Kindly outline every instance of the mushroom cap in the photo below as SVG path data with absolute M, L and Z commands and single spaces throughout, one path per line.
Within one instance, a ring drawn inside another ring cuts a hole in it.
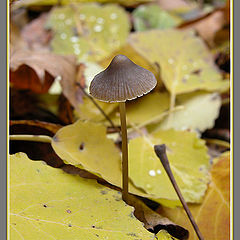
M 134 99 L 150 92 L 156 85 L 157 81 L 153 73 L 139 66 L 134 63 L 127 57 L 123 55 L 118 55 L 113 58 L 110 64 L 106 69 L 95 76 L 90 85 L 90 94 L 95 98 L 101 101 L 108 102 L 125 102 L 123 101 Z

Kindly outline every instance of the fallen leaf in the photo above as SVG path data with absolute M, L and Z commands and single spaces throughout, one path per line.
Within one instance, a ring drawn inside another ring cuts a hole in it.
M 217 32 L 224 26 L 226 22 L 224 13 L 223 9 L 217 9 L 212 12 L 200 17 L 200 18 L 192 20 L 188 22 L 186 22 L 179 26 L 179 28 L 186 30 L 195 30 L 201 38 L 207 42 L 210 46 L 214 46 L 214 39 Z
M 205 240 L 210 240 L 215 239 L 222 240 L 226 240 L 230 239 L 230 156 L 229 151 L 227 155 L 226 153 L 219 158 L 213 166 L 211 172 L 212 177 L 212 181 L 210 182 L 209 187 L 201 205 L 199 204 L 189 204 L 189 208 L 195 219 Z M 198 239 L 183 209 L 181 208 L 173 209 L 162 207 L 157 211 L 161 214 L 167 217 L 173 221 L 188 228 L 190 232 L 190 239 L 194 240 Z
M 193 4 L 192 2 L 188 2 L 184 0 L 176 0 L 172 1 L 164 0 L 159 0 L 157 1 L 160 6 L 164 9 L 168 10 L 172 10 L 178 8 L 190 8 Z
M 163 230 L 159 231 L 159 232 L 156 236 L 158 240 L 177 240 L 177 239 L 172 237 L 167 231 Z
M 155 133 L 150 136 L 145 136 L 136 138 L 129 141 L 129 175 L 135 186 L 144 190 L 149 194 L 153 195 L 159 198 L 176 201 L 178 198 L 174 189 L 162 165 L 154 151 L 154 145 L 159 144 L 166 144 L 167 148 L 167 153 L 171 167 L 173 173 L 184 197 L 186 202 L 201 202 L 206 191 L 209 180 L 208 170 L 209 166 L 209 158 L 207 154 L 207 147 L 205 146 L 205 142 L 197 137 L 196 133 L 183 131 L 168 130 L 164 131 L 163 130 Z
M 166 117 L 155 129 L 168 129 L 173 128 L 177 130 L 184 130 L 188 129 L 202 132 L 208 129 L 213 128 L 215 121 L 219 115 L 221 104 L 221 98 L 218 93 L 196 92 L 192 92 L 194 93 L 190 93 L 177 96 L 176 100 L 176 104 L 183 106 L 183 109 L 178 110 L 171 114 L 171 117 Z
M 61 77 L 63 81 L 72 81 L 72 79 L 75 79 L 76 70 L 76 66 L 75 59 L 69 56 L 59 56 L 51 53 L 38 51 L 22 50 L 18 50 L 13 53 L 10 58 L 10 71 L 11 69 L 10 77 L 10 81 L 14 88 L 23 89 L 30 89 L 34 92 L 39 93 L 46 93 L 50 87 L 56 77 Z M 73 89 L 69 83 L 66 87 L 65 91 L 69 91 L 69 88 Z
M 57 155 L 67 164 L 70 164 L 82 169 L 84 169 L 102 178 L 111 184 L 117 186 L 121 188 L 122 184 L 122 178 L 121 165 L 120 152 L 112 140 L 107 138 L 106 133 L 106 129 L 103 125 L 91 122 L 82 122 L 80 119 L 73 124 L 64 127 L 59 130 L 54 137 L 52 142 L 52 146 Z M 137 189 L 130 181 L 129 183 L 129 191 L 134 194 L 145 197 L 151 198 L 153 196 L 145 194 L 141 189 Z M 101 142 L 101 145 L 98 143 Z
M 90 172 L 94 174 L 99 175 L 104 179 L 112 184 L 119 186 L 121 182 L 121 175 L 115 174 L 109 176 L 109 172 L 114 169 L 116 169 L 120 172 L 121 169 L 120 154 L 119 150 L 115 147 L 113 141 L 106 137 L 106 129 L 103 125 L 90 122 L 84 122 L 78 119 L 75 123 L 62 128 L 58 131 L 54 137 L 52 142 L 52 146 L 58 156 L 69 164 L 85 169 Z
M 32 141 L 25 141 L 19 140 L 13 141 L 11 140 L 9 144 L 10 149 L 9 150 L 11 155 L 18 152 L 25 152 L 31 160 L 36 160 L 43 159 L 49 165 L 53 167 L 57 167 L 58 168 L 64 165 L 63 161 L 56 155 L 53 149 L 49 143 L 36 142 Z M 13 135 L 26 135 L 24 134 L 31 135 L 44 135 L 52 137 L 62 126 L 61 125 L 44 122 L 40 121 L 26 120 L 20 120 L 16 121 L 10 121 L 10 134 Z
M 44 26 L 46 21 L 48 17 L 48 13 L 44 13 L 40 15 L 40 16 L 29 23 L 25 25 L 21 32 L 21 35 L 24 41 L 28 43 L 29 48 L 34 49 L 41 48 L 47 45 L 49 42 L 52 36 L 51 32 L 50 31 L 45 29 Z
M 19 49 L 25 49 L 23 48 L 27 49 L 27 45 L 25 41 L 22 39 L 19 27 L 15 24 L 11 22 L 10 25 L 9 29 L 10 31 L 9 35 L 10 45 L 10 52 L 11 54 L 14 50 Z
M 60 239 L 72 239 L 80 237 L 87 240 L 100 239 L 144 239 L 149 240 L 155 238 L 153 234 L 144 229 L 141 222 L 136 219 L 133 214 L 133 208 L 127 205 L 122 201 L 120 192 L 115 191 L 97 184 L 95 180 L 89 180 L 67 174 L 61 170 L 52 168 L 45 165 L 41 162 L 36 162 L 29 160 L 23 152 L 10 156 L 10 169 L 11 173 L 10 186 L 10 194 L 11 198 L 10 207 L 10 235 L 12 239 L 16 239 L 23 238 L 27 240 L 38 239 L 47 239 L 51 238 Z
M 229 81 L 223 81 L 221 75 L 214 64 L 212 57 L 201 39 L 193 35 L 193 32 L 174 30 L 169 29 L 167 30 L 150 30 L 152 31 L 134 33 L 130 35 L 129 42 L 135 49 L 138 52 L 151 62 L 155 62 L 159 63 L 161 70 L 161 78 L 167 88 L 170 92 L 173 99 L 176 94 L 186 93 L 199 89 L 213 91 L 223 91 L 229 88 Z
M 135 9 L 133 12 L 134 27 L 136 31 L 143 31 L 151 29 L 166 29 L 175 27 L 181 23 L 182 19 L 176 15 L 175 15 L 164 10 L 158 5 L 156 4 L 152 4 L 150 5 L 142 5 Z
M 58 131 L 53 139 L 52 144 L 54 150 L 59 157 L 67 163 L 86 170 L 101 177 L 108 182 L 121 188 L 122 179 L 120 153 L 112 141 L 106 137 L 106 128 L 102 125 L 90 122 L 83 122 L 79 120 L 77 122 L 62 128 Z M 189 173 L 180 182 L 180 186 L 185 185 L 185 195 L 188 201 L 199 202 L 204 194 L 206 189 L 208 158 L 206 148 L 203 140 L 199 140 L 194 133 L 182 132 L 168 131 L 162 131 L 155 135 L 155 142 L 157 138 L 157 145 L 163 139 L 166 144 L 170 143 L 170 148 L 177 151 L 172 156 L 177 157 L 178 161 L 185 161 L 189 162 L 189 168 L 185 169 L 185 166 L 181 166 L 181 174 Z M 141 175 L 140 179 L 133 179 L 131 175 L 131 166 L 139 165 L 138 161 L 149 161 L 149 158 L 137 157 L 140 152 L 139 147 L 142 145 L 137 145 L 138 149 L 135 151 L 134 146 L 130 140 L 129 149 L 129 168 L 130 172 L 129 191 L 135 195 L 142 196 L 167 205 L 179 205 L 180 203 L 177 196 L 174 191 L 170 182 L 166 176 L 164 187 L 158 181 L 155 187 L 159 190 L 155 191 L 147 189 L 143 190 L 141 183 L 147 179 L 153 185 L 152 179 L 147 170 Z M 153 158 L 157 158 L 154 153 L 153 146 L 152 146 L 143 153 L 149 153 L 147 157 L 152 154 Z M 181 148 L 182 144 L 189 153 L 185 156 Z M 193 161 L 191 157 L 199 154 L 197 160 Z M 182 137 L 186 135 L 187 140 L 183 142 Z M 192 167 L 196 171 L 187 172 Z M 192 185 L 192 180 L 195 185 L 193 187 L 188 185 Z M 141 188 L 135 187 L 141 185 Z M 97 144 L 101 141 L 101 145 Z M 197 169 L 201 166 L 201 170 Z M 166 175 L 163 171 L 162 175 Z M 166 187 L 170 188 L 166 191 Z M 158 159 L 158 164 L 161 165 Z M 201 181 L 196 178 L 201 178 Z M 170 162 L 172 157 L 170 156 Z
M 19 90 L 12 88 L 10 90 L 10 119 L 13 120 L 23 120 L 21 119 L 30 120 L 36 120 L 54 123 L 60 124 L 62 123 L 58 117 L 51 111 L 55 108 L 54 104 L 57 102 L 57 98 L 51 97 L 51 104 L 54 106 L 50 109 L 48 105 L 44 105 L 43 109 L 41 105 L 43 101 L 40 96 L 35 94 L 30 91 L 26 90 Z
M 159 234 L 159 231 L 162 231 L 162 229 L 167 230 L 167 233 L 158 235 L 165 236 L 170 236 L 168 233 L 169 233 L 173 236 L 178 238 L 179 239 L 187 239 L 189 235 L 188 231 L 184 228 L 172 222 L 168 219 L 162 216 L 151 209 L 147 206 L 140 200 L 134 196 L 130 195 L 129 194 L 128 203 L 128 204 L 134 207 L 135 209 L 134 214 L 140 221 L 144 223 L 144 227 L 150 231 L 156 233 L 154 234 Z
M 51 28 L 54 32 L 54 37 L 51 42 L 51 45 L 54 52 L 60 54 L 75 54 L 80 62 L 88 61 L 99 61 L 108 56 L 114 51 L 118 49 L 124 44 L 129 33 L 129 24 L 128 17 L 124 9 L 117 5 L 101 5 L 90 3 L 87 4 L 75 5 L 70 6 L 56 7 L 51 11 L 50 16 L 46 25 L 47 28 Z
M 144 125 L 148 123 L 148 122 L 152 122 L 158 118 L 160 118 L 159 121 L 164 117 L 163 113 L 169 108 L 169 96 L 166 91 L 162 93 L 156 92 L 154 92 L 147 95 L 132 101 L 127 102 L 126 107 L 126 111 L 127 121 L 130 126 L 133 124 L 136 125 Z M 120 125 L 120 119 L 119 112 L 115 112 L 112 117 L 112 119 L 116 124 Z
M 74 122 L 73 109 L 73 108 L 70 103 L 64 95 L 60 95 L 59 100 L 58 115 L 60 120 L 65 124 L 70 124 Z
M 91 99 L 90 100 L 91 96 L 89 97 L 84 96 L 83 99 L 83 103 L 78 105 L 78 107 L 74 110 L 76 110 L 76 114 L 79 119 L 84 120 L 88 120 L 94 122 L 100 122 L 106 120 L 104 115 L 101 112 L 95 105 Z M 106 115 L 110 115 L 118 106 L 120 104 L 116 103 L 107 103 L 99 101 L 94 99 L 94 100 L 98 105 L 104 112 Z
M 46 122 L 35 120 L 10 120 L 10 127 L 13 126 L 18 127 L 16 126 L 22 125 L 31 127 L 30 126 L 41 128 L 42 130 L 44 129 L 48 131 L 49 131 L 48 134 L 45 133 L 47 132 L 36 132 L 36 134 L 44 134 L 48 135 L 49 136 L 53 136 L 62 126 L 58 124 L 54 124 L 52 123 Z M 20 127 L 21 129 L 21 126 Z

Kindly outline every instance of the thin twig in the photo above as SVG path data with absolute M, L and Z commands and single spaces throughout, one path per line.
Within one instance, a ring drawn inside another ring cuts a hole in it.
M 46 143 L 50 143 L 52 142 L 52 138 L 48 136 L 44 135 L 10 135 L 9 138 L 11 140 L 27 141 L 42 142 Z
M 82 91 L 85 95 L 86 96 L 90 99 L 93 103 L 103 115 L 106 119 L 108 122 L 109 120 L 109 122 L 113 128 L 117 128 L 116 127 L 112 121 L 104 111 L 98 104 L 85 90 L 77 81 L 76 84 Z
M 182 195 L 175 179 L 171 170 L 170 166 L 166 153 L 166 145 L 164 144 L 160 145 L 155 145 L 154 148 L 156 154 L 160 160 L 164 168 L 167 173 L 170 180 L 185 210 L 197 235 L 200 240 L 202 240 L 204 239 L 189 209 Z

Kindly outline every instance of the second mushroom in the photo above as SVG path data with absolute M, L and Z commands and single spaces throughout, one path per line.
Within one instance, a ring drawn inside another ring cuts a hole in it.
M 120 118 L 121 122 L 122 144 L 122 198 L 128 203 L 128 144 L 127 137 L 126 114 L 126 110 L 125 103 L 127 100 L 131 100 L 144 95 L 151 91 L 156 85 L 157 81 L 153 73 L 137 65 L 133 62 L 127 57 L 123 55 L 118 55 L 113 58 L 110 64 L 106 69 L 95 76 L 90 85 L 90 94 L 95 98 L 101 101 L 108 102 L 119 102 Z

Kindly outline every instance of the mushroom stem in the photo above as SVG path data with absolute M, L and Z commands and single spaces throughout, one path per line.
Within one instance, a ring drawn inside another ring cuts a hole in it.
M 164 144 L 160 145 L 155 145 L 154 148 L 156 154 L 160 160 L 176 192 L 181 202 L 194 229 L 199 239 L 200 240 L 204 240 L 204 239 L 191 213 L 189 208 L 188 208 L 187 204 L 184 199 L 182 195 L 175 179 L 171 170 L 170 166 L 166 152 L 166 145 Z
M 128 200 L 128 149 L 127 134 L 126 119 L 126 115 L 125 102 L 121 102 L 119 103 L 120 115 L 121 125 L 122 143 L 122 190 L 122 196 L 123 200 L 127 202 Z

